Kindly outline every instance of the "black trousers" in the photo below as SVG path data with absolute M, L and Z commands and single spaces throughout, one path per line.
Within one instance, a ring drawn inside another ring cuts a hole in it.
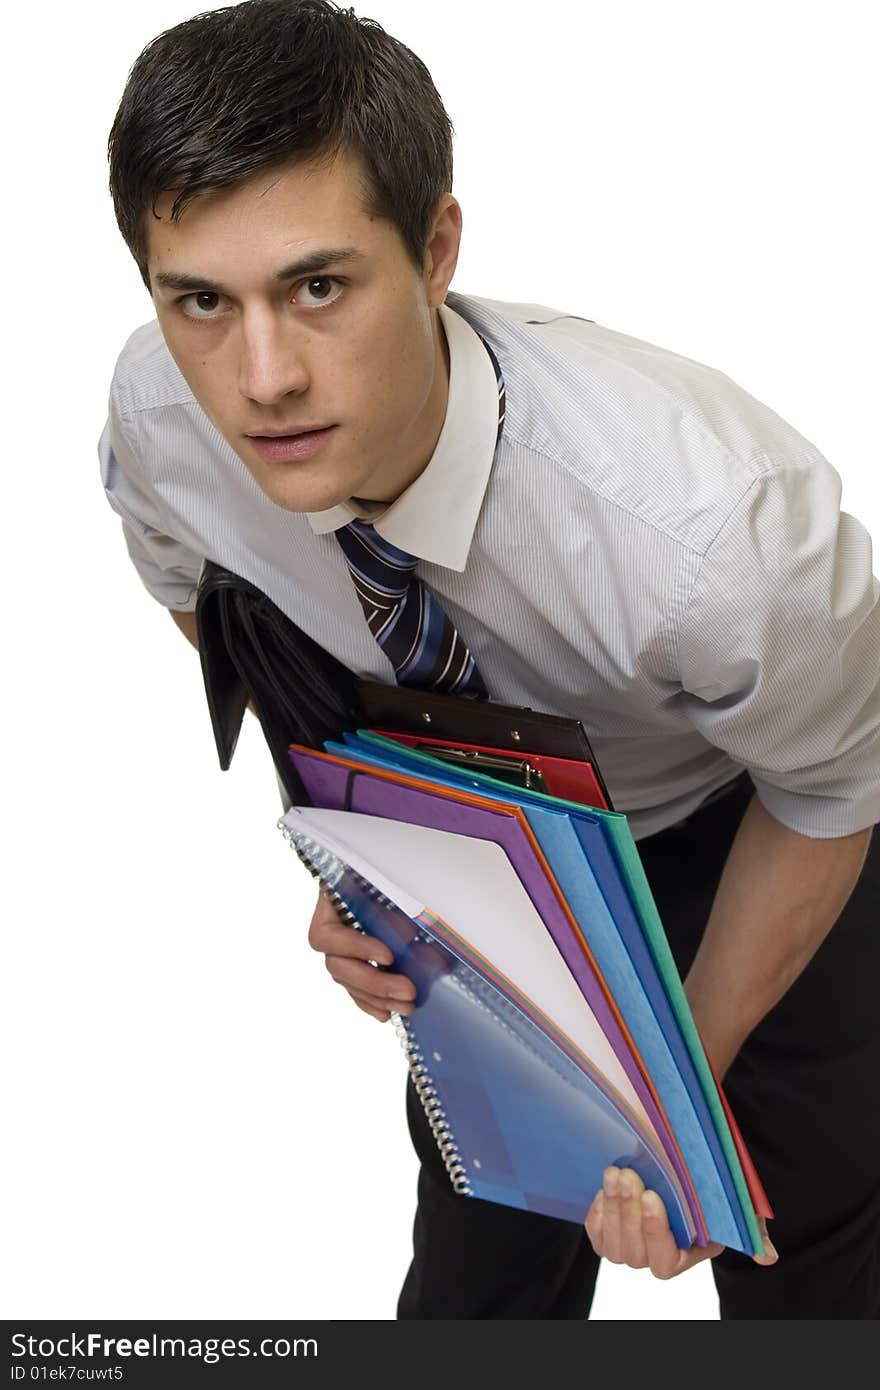
M 769 1228 L 780 1257 L 775 1266 L 763 1267 L 737 1252 L 725 1251 L 712 1262 L 722 1319 L 880 1318 L 880 836 L 875 832 L 861 876 L 841 916 L 800 977 L 747 1039 L 725 1079 L 724 1088 L 776 1215 Z M 589 1314 L 599 1262 L 581 1226 L 454 1193 L 412 1084 L 407 1082 L 407 1117 L 420 1166 L 413 1258 L 399 1298 L 397 1318 L 582 1319 Z M 681 976 L 686 975 L 701 938 L 730 845 L 755 788 L 745 771 L 722 798 L 701 808 L 685 822 L 637 843 Z

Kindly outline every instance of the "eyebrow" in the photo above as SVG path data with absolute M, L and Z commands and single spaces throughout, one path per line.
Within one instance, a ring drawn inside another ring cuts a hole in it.
M 275 283 L 283 283 L 296 277 L 310 275 L 334 265 L 354 262 L 365 258 L 366 253 L 353 246 L 318 249 L 306 256 L 283 267 L 273 277 Z M 233 293 L 218 282 L 188 273 L 169 271 L 161 271 L 153 277 L 156 285 L 163 288 L 188 292 L 203 291 L 227 295 Z

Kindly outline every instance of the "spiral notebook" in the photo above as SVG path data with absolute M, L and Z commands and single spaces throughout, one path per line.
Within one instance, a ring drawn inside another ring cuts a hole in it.
M 632 1168 L 664 1201 L 675 1237 L 683 1248 L 699 1238 L 677 1175 L 654 1137 L 585 1055 L 542 1014 L 531 1016 L 446 943 L 456 938 L 449 926 L 326 829 L 308 808 L 292 808 L 278 823 L 304 865 L 321 882 L 343 920 L 385 943 L 393 953 L 395 966 L 416 984 L 416 1007 L 409 1017 L 394 1015 L 394 1025 L 403 1046 L 412 1079 L 456 1192 L 582 1224 L 609 1161 Z M 380 878 L 393 897 L 375 884 Z

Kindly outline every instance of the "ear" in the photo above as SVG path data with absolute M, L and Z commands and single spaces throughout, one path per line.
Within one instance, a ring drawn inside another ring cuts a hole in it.
M 424 274 L 428 305 L 434 309 L 443 303 L 457 264 L 462 231 L 462 216 L 460 204 L 451 194 L 444 194 L 437 207 L 425 250 Z

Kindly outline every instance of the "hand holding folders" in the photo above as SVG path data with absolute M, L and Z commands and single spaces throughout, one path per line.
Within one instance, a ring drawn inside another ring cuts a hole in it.
M 603 1187 L 596 1196 L 585 1221 L 585 1227 L 596 1254 L 612 1262 L 635 1268 L 650 1268 L 655 1277 L 666 1280 L 678 1275 L 702 1261 L 719 1255 L 725 1247 L 717 1242 L 683 1251 L 676 1244 L 663 1203 L 658 1194 L 647 1190 L 636 1171 L 611 1166 L 605 1171 Z M 758 1222 L 764 1246 L 764 1254 L 753 1254 L 752 1258 L 757 1264 L 770 1265 L 778 1261 L 778 1254 L 769 1237 L 765 1218 L 762 1214 Z
M 342 925 L 338 914 L 329 897 L 321 890 L 310 925 L 308 939 L 312 948 L 325 955 L 327 969 L 333 979 L 345 988 L 359 1008 L 381 1022 L 390 1021 L 392 1009 L 402 1015 L 412 1012 L 416 992 L 413 983 L 403 975 L 391 972 L 393 956 L 389 948 L 375 938 Z

